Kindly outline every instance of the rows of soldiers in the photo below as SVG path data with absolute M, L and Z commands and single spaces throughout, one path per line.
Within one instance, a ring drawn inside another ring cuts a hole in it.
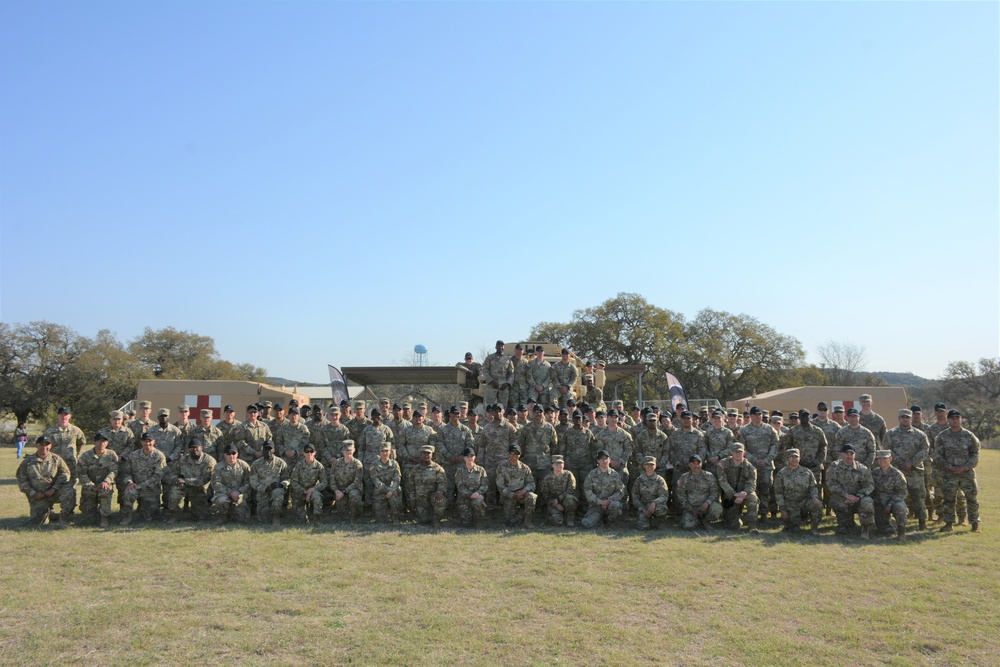
M 962 426 L 962 413 L 937 404 L 934 423 L 924 424 L 919 406 L 898 412 L 899 425 L 891 430 L 872 408 L 871 396 L 862 395 L 862 411 L 818 404 L 816 415 L 804 410 L 786 417 L 754 407 L 742 416 L 736 411 L 692 414 L 681 404 L 672 412 L 634 406 L 630 415 L 619 400 L 607 411 L 569 397 L 562 407 L 534 401 L 508 408 L 501 401 L 485 405 L 484 420 L 464 402 L 445 410 L 420 404 L 382 402 L 369 410 L 363 400 L 329 408 L 263 403 L 246 406 L 245 421 L 235 421 L 235 408 L 226 406 L 217 425 L 210 410 L 201 411 L 198 423 L 188 422 L 189 406 L 178 406 L 179 419 L 170 424 L 170 409 L 160 408 L 154 423 L 150 403 L 140 402 L 136 418 L 126 425 L 120 412 L 112 411 L 109 425 L 94 436 L 91 450 L 67 408 L 60 408 L 57 423 L 36 440 L 37 453 L 24 458 L 16 476 L 29 501 L 31 522 L 44 523 L 60 505 L 59 522 L 65 525 L 79 502 L 81 513 L 107 527 L 116 491 L 123 525 L 131 522 L 136 506 L 147 522 L 162 512 L 170 523 L 184 518 L 246 521 L 255 515 L 260 522 L 278 524 L 289 509 L 299 522 L 316 521 L 331 513 L 350 523 L 369 511 L 381 522 L 399 522 L 409 512 L 417 522 L 437 525 L 451 510 L 463 525 L 479 524 L 492 512 L 501 508 L 506 526 L 532 526 L 537 512 L 554 525 L 612 526 L 632 517 L 640 530 L 665 525 L 672 518 L 684 529 L 710 528 L 721 519 L 728 528 L 756 531 L 762 521 L 779 515 L 786 530 L 798 530 L 807 519 L 814 535 L 825 511 L 837 515 L 837 533 L 858 532 L 867 540 L 872 530 L 902 538 L 910 515 L 926 530 L 929 507 L 935 507 L 942 531 L 953 531 L 959 497 L 973 531 L 980 529 L 977 487 L 978 439 Z

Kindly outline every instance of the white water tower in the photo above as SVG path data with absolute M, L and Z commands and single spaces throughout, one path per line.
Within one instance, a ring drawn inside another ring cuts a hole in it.
M 413 361 L 414 365 L 421 367 L 425 366 L 427 362 L 427 354 L 428 352 L 427 347 L 421 344 L 417 344 L 414 348 L 414 354 Z

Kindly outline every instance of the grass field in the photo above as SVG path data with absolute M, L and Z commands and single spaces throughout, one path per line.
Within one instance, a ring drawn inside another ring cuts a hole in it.
M 1000 526 L 992 522 L 1000 496 L 1000 451 L 984 451 L 979 469 L 982 533 L 916 533 L 905 542 L 834 537 L 832 519 L 825 520 L 821 538 L 781 535 L 775 522 L 757 536 L 720 530 L 709 533 L 563 530 L 551 529 L 469 532 L 445 526 L 438 534 L 411 524 L 395 528 L 259 527 L 156 524 L 103 531 L 93 527 L 26 529 L 27 503 L 12 480 L 17 463 L 13 448 L 0 448 L 0 665 L 132 664 L 363 665 L 492 664 L 521 665 L 1000 665 Z

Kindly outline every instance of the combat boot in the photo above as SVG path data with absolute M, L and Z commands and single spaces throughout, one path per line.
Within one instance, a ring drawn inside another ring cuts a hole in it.
M 65 528 L 69 526 L 69 524 L 68 520 L 66 516 L 62 514 L 60 514 L 58 524 L 60 528 Z
M 131 515 L 128 515 L 124 517 L 120 523 L 121 526 L 127 526 L 131 523 L 131 519 L 132 519 Z
M 939 532 L 945 533 L 949 532 L 953 532 L 953 523 L 951 522 L 946 522 L 939 530 Z
M 819 521 L 814 519 L 813 519 L 811 523 L 811 535 L 815 537 L 819 537 L 820 535 L 818 528 L 819 526 Z
M 706 530 L 710 531 L 714 529 L 709 519 L 706 518 L 701 520 L 701 524 L 704 530 Z
M 918 529 L 921 530 L 926 530 L 927 526 L 927 524 L 926 519 L 921 518 L 920 520 L 919 518 Z
M 529 529 L 534 527 L 533 524 L 533 515 L 528 513 L 525 517 L 523 525 L 524 527 Z
M 860 535 L 863 540 L 870 540 L 870 534 L 871 530 L 870 527 L 866 526 L 862 528 L 861 535 Z
M 100 519 L 100 528 L 108 528 L 109 526 L 109 521 L 107 517 L 103 516 Z
M 274 516 L 271 521 L 271 525 L 274 526 L 280 526 L 281 524 L 280 518 L 276 516 Z
M 965 525 L 966 523 L 966 519 L 967 519 L 966 515 L 959 514 L 958 516 L 957 525 Z
M 565 519 L 565 523 L 567 527 L 575 527 L 575 517 L 571 514 L 568 513 Z
M 906 529 L 905 525 L 901 525 L 897 526 L 896 537 L 897 539 L 901 539 L 905 538 L 906 534 Z
M 971 531 L 974 532 L 979 532 L 979 523 L 978 521 L 976 522 L 972 522 L 971 527 Z

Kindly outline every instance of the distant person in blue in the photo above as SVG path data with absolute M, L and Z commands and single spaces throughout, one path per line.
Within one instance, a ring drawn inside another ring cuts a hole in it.
M 26 422 L 20 422 L 14 431 L 14 440 L 17 445 L 17 459 L 22 459 L 23 451 L 27 437 Z

